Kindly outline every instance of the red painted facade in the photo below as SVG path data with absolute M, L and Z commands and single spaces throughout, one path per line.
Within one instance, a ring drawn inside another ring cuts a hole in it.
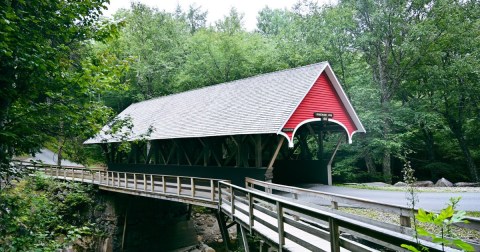
M 357 128 L 352 120 L 340 98 L 325 72 L 324 71 L 316 81 L 313 86 L 284 126 L 286 128 L 296 129 L 298 125 L 307 120 L 314 119 L 318 119 L 313 116 L 314 112 L 318 112 L 333 113 L 333 120 L 345 127 L 348 133 L 349 137 L 357 130 Z M 291 141 L 293 132 L 285 132 Z

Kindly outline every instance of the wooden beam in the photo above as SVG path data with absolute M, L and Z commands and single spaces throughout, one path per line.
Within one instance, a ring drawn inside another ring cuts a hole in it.
M 188 157 L 187 153 L 183 147 L 181 143 L 179 143 L 179 141 L 175 139 L 173 140 L 172 140 L 179 150 L 179 151 L 183 152 L 184 155 L 187 161 L 190 166 L 192 165 L 192 162 L 191 162 L 189 157 Z
M 149 140 L 146 144 L 146 150 L 147 154 L 145 160 L 145 164 L 149 164 L 153 153 L 154 151 L 153 149 L 155 148 Z
M 332 185 L 332 172 L 331 167 L 333 160 L 340 145 L 343 139 L 343 134 L 341 134 L 338 140 L 338 142 L 331 157 L 329 162 L 327 166 L 327 173 L 328 185 Z
M 261 143 L 262 138 L 260 134 L 256 135 L 255 136 L 255 142 L 254 140 L 255 148 L 255 166 L 258 167 L 262 167 L 262 141 Z
M 163 163 L 163 164 L 167 164 L 167 162 L 164 154 L 163 153 L 163 143 L 162 145 L 160 141 L 156 144 L 158 144 L 158 148 L 157 151 L 160 158 L 162 159 Z
M 280 139 L 276 149 L 273 156 L 272 157 L 269 164 L 267 168 L 266 175 L 266 176 L 270 176 L 272 177 L 268 179 L 274 178 L 273 177 L 273 165 L 282 146 L 285 139 L 283 136 L 280 136 Z
M 171 158 L 175 151 L 176 146 L 173 144 L 171 145 L 173 146 L 171 146 L 169 154 L 166 161 L 166 164 L 169 164 Z

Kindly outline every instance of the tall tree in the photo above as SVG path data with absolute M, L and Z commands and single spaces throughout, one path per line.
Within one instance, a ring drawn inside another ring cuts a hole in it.
M 102 10 L 106 8 L 107 0 L 78 1 L 41 0 L 43 1 L 1 1 L 0 6 L 0 33 L 2 37 L 0 44 L 0 159 L 1 166 L 0 177 L 8 176 L 10 158 L 14 155 L 29 152 L 33 152 L 41 146 L 49 137 L 48 132 L 43 126 L 49 125 L 48 114 L 45 110 L 51 108 L 49 104 L 60 95 L 75 90 L 79 92 L 95 92 L 72 79 L 71 75 L 78 62 L 75 52 L 91 40 L 102 40 L 110 37 L 110 32 L 116 25 L 98 22 Z M 66 110 L 66 114 L 56 115 L 58 117 L 68 117 L 77 112 Z M 102 72 L 85 73 L 101 77 Z
M 126 59 L 132 59 L 130 70 L 126 77 L 131 80 L 131 90 L 129 94 L 135 102 L 163 95 L 173 93 L 172 89 L 173 81 L 178 70 L 184 61 L 185 48 L 185 44 L 190 34 L 188 25 L 182 15 L 177 13 L 177 18 L 172 14 L 152 8 L 140 3 L 132 3 L 130 10 L 125 10 L 116 14 L 115 17 L 118 20 L 124 20 L 126 25 L 120 32 L 119 40 L 113 41 L 108 45 L 114 48 L 119 58 Z
M 409 72 L 419 61 L 423 53 L 422 51 L 432 43 L 431 38 L 421 34 L 416 29 L 417 25 L 423 22 L 423 17 L 429 10 L 427 2 L 393 1 L 361 0 L 363 1 L 342 1 L 344 5 L 349 6 L 354 9 L 357 27 L 351 31 L 355 34 L 354 46 L 361 51 L 372 72 L 373 80 L 380 92 L 380 104 L 381 132 L 381 138 L 383 147 L 382 168 L 386 181 L 391 181 L 392 172 L 391 170 L 392 148 L 396 146 L 394 124 L 394 114 L 400 114 L 398 110 L 402 104 L 395 103 L 395 99 Z
M 180 74 L 177 77 L 177 90 L 181 91 L 238 79 L 243 78 L 257 74 L 281 69 L 287 67 L 278 58 L 278 52 L 274 46 L 270 44 L 268 39 L 264 38 L 258 34 L 246 32 L 242 25 L 242 15 L 233 9 L 230 14 L 223 19 L 218 21 L 215 27 L 200 31 L 194 34 L 189 41 L 187 49 L 188 53 Z
M 478 126 L 480 106 L 480 86 L 478 82 L 480 75 L 478 71 L 480 67 L 480 40 L 480 4 L 476 1 L 437 1 L 430 6 L 430 11 L 423 26 L 418 29 L 433 38 L 436 42 L 430 46 L 415 72 L 416 79 L 409 88 L 417 92 L 424 100 L 422 104 L 428 109 L 443 119 L 443 123 L 447 125 L 451 135 L 456 141 L 467 166 L 472 180 L 480 181 L 479 172 L 471 148 L 478 150 L 478 143 L 471 139 L 470 131 L 478 132 Z

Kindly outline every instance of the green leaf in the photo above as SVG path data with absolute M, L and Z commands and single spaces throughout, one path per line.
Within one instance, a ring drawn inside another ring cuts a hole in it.
M 418 234 L 418 235 L 425 236 L 432 236 L 432 234 L 424 229 L 420 227 L 417 227 L 416 230 Z
M 413 252 L 422 252 L 420 251 L 416 248 L 413 246 L 405 244 L 401 244 L 401 247 Z
M 460 239 L 455 239 L 454 241 L 453 239 L 453 244 L 454 244 L 461 249 L 465 251 L 475 251 L 474 247 L 471 245 L 465 242 Z
M 424 210 L 420 208 L 418 211 L 417 215 L 416 216 L 417 220 L 421 222 L 428 222 L 430 221 L 430 217 L 429 216 Z

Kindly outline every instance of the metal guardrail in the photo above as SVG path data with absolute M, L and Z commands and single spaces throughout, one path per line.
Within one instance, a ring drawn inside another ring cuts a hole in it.
M 400 244 L 416 245 L 415 239 L 411 236 L 395 232 L 336 214 L 311 207 L 274 195 L 239 187 L 226 182 L 220 182 L 219 199 L 219 209 L 244 228 L 261 236 L 279 249 L 289 251 L 340 251 L 340 247 L 354 251 L 376 251 L 363 245 L 340 236 L 340 229 L 363 234 L 370 237 L 374 240 L 389 244 L 398 248 L 398 251 L 403 251 Z M 422 240 L 421 244 L 431 251 L 443 251 L 440 245 Z M 328 223 L 328 232 L 323 230 L 312 224 L 311 220 Z M 297 216 L 308 216 L 309 222 L 305 221 Z M 444 251 L 457 251 L 446 247 Z
M 180 176 L 136 173 L 109 171 L 100 168 L 70 167 L 51 165 L 35 164 L 24 162 L 17 162 L 17 165 L 23 168 L 41 172 L 53 178 L 94 184 L 98 185 L 100 189 L 105 190 L 123 193 L 143 196 L 200 205 L 212 208 L 217 208 L 218 200 L 218 187 L 219 179 Z
M 270 193 L 274 190 L 285 193 L 290 193 L 294 199 L 298 199 L 298 195 L 316 197 L 329 200 L 333 209 L 338 209 L 338 203 L 342 203 L 354 206 L 391 213 L 399 215 L 401 227 L 402 226 L 411 228 L 411 223 L 412 209 L 404 206 L 384 203 L 374 201 L 365 199 L 342 195 L 294 187 L 266 182 L 249 178 L 245 178 L 245 187 L 249 189 L 259 190 L 258 187 L 260 187 L 265 191 Z M 480 218 L 466 217 L 465 219 L 469 221 L 469 223 L 455 223 L 455 225 L 464 228 L 480 231 Z M 414 215 L 419 211 L 416 207 L 413 211 Z

